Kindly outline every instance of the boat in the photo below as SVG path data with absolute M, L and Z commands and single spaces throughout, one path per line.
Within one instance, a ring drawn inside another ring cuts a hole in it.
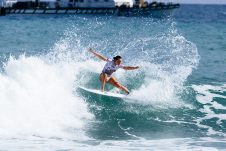
M 115 1 L 113 0 L 34 0 L 0 0 L 0 1 L 4 1 L 5 6 L 1 7 L 1 11 L 5 14 L 103 14 L 107 15 L 128 16 L 144 16 L 159 17 L 163 17 L 172 15 L 173 10 L 180 7 L 180 4 L 171 2 L 167 3 L 159 2 L 156 1 L 148 2 L 144 0 L 134 0 L 136 1 L 128 0 Z

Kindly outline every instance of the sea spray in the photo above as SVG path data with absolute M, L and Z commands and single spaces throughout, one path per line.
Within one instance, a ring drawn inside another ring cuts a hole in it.
M 128 28 L 120 30 L 118 34 L 113 28 L 107 29 L 110 24 L 115 24 L 110 20 L 106 22 L 98 18 L 94 20 L 89 21 L 85 19 L 80 20 L 85 25 L 79 28 L 78 28 L 75 23 L 65 31 L 64 37 L 53 46 L 50 58 L 61 60 L 68 62 L 74 62 L 76 67 L 80 72 L 75 79 L 80 79 L 77 85 L 81 84 L 87 87 L 99 89 L 100 81 L 99 83 L 98 75 L 105 63 L 97 59 L 85 49 L 92 47 L 98 52 L 109 58 L 111 58 L 116 55 L 122 55 L 124 65 L 132 65 L 141 67 L 137 70 L 129 71 L 118 70 L 114 75 L 120 82 L 128 87 L 132 91 L 131 95 L 134 99 L 136 103 L 147 104 L 159 103 L 163 105 L 176 105 L 180 104 L 180 93 L 183 93 L 184 87 L 184 83 L 189 75 L 191 75 L 193 69 L 197 67 L 199 61 L 199 57 L 196 46 L 178 33 L 175 23 L 168 20 L 162 25 L 164 30 L 162 31 L 153 31 L 153 26 L 151 29 L 149 25 L 156 26 L 160 23 L 144 19 L 144 24 L 135 24 L 139 29 L 135 35 L 133 28 L 126 23 L 123 22 L 117 26 L 127 26 Z M 118 90 L 112 87 L 109 91 L 119 92 Z M 93 26 L 92 22 L 96 22 L 95 26 Z M 111 40 L 107 37 L 111 36 Z M 164 26 L 170 26 L 167 28 Z
M 74 71 L 72 66 L 66 63 L 64 64 L 51 64 L 46 62 L 39 57 L 27 57 L 23 55 L 16 59 L 15 60 L 12 56 L 5 65 L 4 70 L 5 72 L 0 75 L 0 102 L 1 106 L 0 115 L 0 127 L 1 135 L 19 137 L 20 135 L 25 136 L 29 136 L 33 135 L 49 137 L 67 137 L 69 128 L 74 129 L 72 135 L 76 135 L 76 138 L 83 138 L 82 129 L 86 120 L 92 118 L 92 115 L 88 112 L 86 103 L 79 97 L 73 94 Z

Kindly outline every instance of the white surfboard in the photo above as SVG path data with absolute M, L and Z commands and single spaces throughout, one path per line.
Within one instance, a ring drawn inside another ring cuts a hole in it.
M 90 89 L 80 86 L 78 86 L 79 88 L 83 90 L 88 92 L 93 93 L 100 95 L 112 97 L 124 99 L 125 98 L 129 98 L 125 95 L 116 93 L 108 92 L 104 91 L 106 92 L 103 92 L 99 90 L 94 89 Z

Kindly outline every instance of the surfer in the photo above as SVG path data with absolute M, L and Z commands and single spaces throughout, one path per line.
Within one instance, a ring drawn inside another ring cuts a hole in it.
M 99 76 L 99 80 L 101 81 L 101 91 L 104 92 L 105 83 L 107 82 L 116 87 L 124 91 L 128 94 L 129 94 L 129 90 L 127 88 L 117 81 L 117 79 L 112 76 L 112 73 L 116 71 L 117 69 L 121 68 L 125 70 L 134 70 L 139 68 L 137 65 L 136 67 L 130 66 L 125 66 L 121 64 L 122 60 L 122 57 L 120 56 L 116 56 L 112 58 L 114 59 L 110 59 L 98 53 L 91 48 L 88 48 L 87 50 L 95 55 L 95 56 L 104 61 L 106 61 L 106 63 L 102 71 Z

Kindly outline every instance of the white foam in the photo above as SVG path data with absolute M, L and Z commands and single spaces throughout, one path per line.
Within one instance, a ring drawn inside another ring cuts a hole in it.
M 73 65 L 65 63 L 53 64 L 48 63 L 41 59 L 41 57 L 28 57 L 22 56 L 17 59 L 11 57 L 4 67 L 4 73 L 0 73 L 0 136 L 11 136 L 16 137 L 20 135 L 27 136 L 35 135 L 49 137 L 65 137 L 69 134 L 68 129 L 72 128 L 72 129 L 78 139 L 86 120 L 92 118 L 92 115 L 88 112 L 86 103 L 81 98 L 74 95 L 73 92 L 73 84 L 75 71 Z
M 144 73 L 145 75 L 143 84 L 137 89 L 133 89 L 130 96 L 135 100 L 130 100 L 130 102 L 143 104 L 147 105 L 148 104 L 152 104 L 163 107 L 178 107 L 182 105 L 185 105 L 180 99 L 178 94 L 183 90 L 183 85 L 184 79 L 178 79 L 178 77 L 174 76 L 172 76 L 169 72 L 165 71 L 160 67 L 157 65 L 153 64 L 143 63 L 141 67 L 141 69 L 145 70 Z
M 223 133 L 219 131 L 214 130 L 213 128 L 207 125 L 202 124 L 202 121 L 210 119 L 217 118 L 218 119 L 216 123 L 217 124 L 221 125 L 222 120 L 226 120 L 226 114 L 218 114 L 213 111 L 212 108 L 217 110 L 222 109 L 220 110 L 225 110 L 226 108 L 226 106 L 223 105 L 218 103 L 219 102 L 214 101 L 214 98 L 218 98 L 225 99 L 226 97 L 226 96 L 219 94 L 214 93 L 217 92 L 221 92 L 221 93 L 226 91 L 225 85 L 218 86 L 210 85 L 192 85 L 192 87 L 197 93 L 196 98 L 200 103 L 204 105 L 203 108 L 199 109 L 199 111 L 204 113 L 206 115 L 203 117 L 201 117 L 196 120 L 198 126 L 204 128 L 206 128 L 208 131 L 207 135 L 218 135 L 226 137 L 226 135 Z
M 145 140 L 130 140 L 122 141 L 118 140 L 113 140 L 97 141 L 93 140 L 93 142 L 78 142 L 70 140 L 46 139 L 35 138 L 27 140 L 19 140 L 15 139 L 9 140 L 1 140 L 0 143 L 1 149 L 11 151 L 17 151 L 21 150 L 26 151 L 31 151 L 29 150 L 37 151 L 41 150 L 43 151 L 56 150 L 87 151 L 91 150 L 96 151 L 113 151 L 117 150 L 130 151 L 145 151 L 149 150 L 162 151 L 174 150 L 181 151 L 216 151 L 220 150 L 224 151 L 224 148 L 226 140 L 224 139 L 216 139 L 208 137 L 202 138 L 177 138 L 167 139 Z
M 217 97 L 226 99 L 226 96 L 221 95 L 219 94 L 211 93 L 209 90 L 215 91 L 222 92 L 225 90 L 224 87 L 225 86 L 221 86 L 205 85 L 192 85 L 192 88 L 199 93 L 196 98 L 196 99 L 204 104 L 204 103 L 208 103 L 213 100 L 214 97 Z

